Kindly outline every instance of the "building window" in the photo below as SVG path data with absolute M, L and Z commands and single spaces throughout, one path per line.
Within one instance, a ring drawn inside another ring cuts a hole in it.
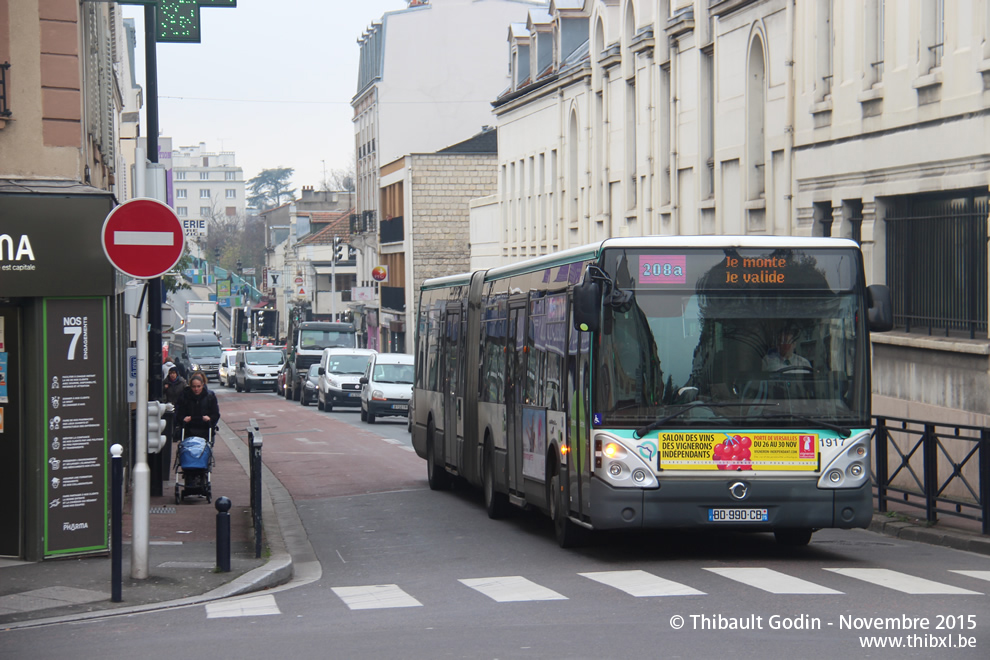
M 816 92 L 816 101 L 820 102 L 830 98 L 833 80 L 833 0 L 818 0 L 816 33 L 817 45 L 817 59 L 818 81 Z
M 226 189 L 225 194 L 225 198 L 228 199 L 236 199 L 236 189 Z
M 211 213 L 211 208 L 209 207 L 200 207 L 200 216 L 203 217 L 210 217 Z
M 200 171 L 199 176 L 200 180 L 208 180 L 209 178 L 209 172 L 204 171 Z
M 236 180 L 235 175 L 236 177 L 236 173 L 231 171 L 227 171 L 226 173 L 225 171 L 225 180 L 230 181 Z
M 913 196 L 896 202 L 886 211 L 886 278 L 891 290 L 895 326 L 913 332 L 986 338 L 988 315 L 987 215 L 990 210 L 990 200 L 985 191 L 973 194 L 957 193 L 955 197 Z
M 186 172 L 184 171 L 176 171 L 175 173 L 174 171 L 175 179 L 178 180 L 185 180 L 186 178 Z
M 713 48 L 709 47 L 702 50 L 701 54 L 702 98 L 699 104 L 702 116 L 701 151 L 705 161 L 702 179 L 702 199 L 712 199 L 715 195 L 714 155 L 714 119 L 715 113 L 714 90 L 714 71 Z
M 199 194 L 200 192 L 199 197 L 202 199 L 209 199 L 210 197 L 210 190 L 208 189 L 200 189 Z
M 188 215 L 188 211 L 187 207 L 183 206 L 179 206 L 181 207 L 176 207 L 176 213 L 178 217 L 187 217 Z
M 226 207 L 225 210 L 225 214 L 230 217 L 234 216 L 238 213 L 236 207 Z
M 866 7 L 866 24 L 864 28 L 865 41 L 866 73 L 867 88 L 879 84 L 883 78 L 884 59 L 885 55 L 884 28 L 885 0 L 870 0 Z
M 187 190 L 185 189 L 176 189 L 176 198 L 179 199 L 187 199 Z
M 933 15 L 934 40 L 929 48 L 931 52 L 930 61 L 932 69 L 941 67 L 944 48 L 945 32 L 945 26 L 944 22 L 945 10 L 944 0 L 934 0 Z

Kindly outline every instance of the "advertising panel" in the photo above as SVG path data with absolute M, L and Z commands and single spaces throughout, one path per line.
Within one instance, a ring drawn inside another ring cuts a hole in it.
M 111 206 L 111 196 L 86 195 L 58 197 L 54 195 L 0 195 L 0 279 L 5 297 L 81 296 L 98 295 L 112 295 L 114 291 L 114 271 L 104 252 L 101 239 L 101 229 Z
M 817 434 L 807 434 L 765 431 L 743 433 L 705 432 L 660 432 L 657 438 L 658 446 L 659 468 L 665 470 L 716 470 L 815 471 L 818 466 L 819 439 Z
M 45 483 L 46 493 L 44 551 L 45 556 L 100 550 L 108 547 L 106 443 L 107 427 L 106 311 L 104 298 L 51 299 L 44 301 L 44 369 L 46 388 L 45 455 Z

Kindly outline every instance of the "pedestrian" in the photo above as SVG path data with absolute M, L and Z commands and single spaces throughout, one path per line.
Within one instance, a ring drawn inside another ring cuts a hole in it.
M 211 431 L 215 431 L 220 418 L 218 402 L 215 393 L 208 389 L 206 383 L 206 376 L 201 372 L 196 372 L 189 378 L 188 385 L 184 390 L 178 400 L 176 418 L 185 430 L 186 437 L 195 436 L 211 439 Z
M 168 403 L 176 405 L 180 396 L 187 386 L 186 380 L 178 374 L 177 366 L 173 362 L 168 362 L 163 365 L 164 376 L 163 391 L 164 400 Z

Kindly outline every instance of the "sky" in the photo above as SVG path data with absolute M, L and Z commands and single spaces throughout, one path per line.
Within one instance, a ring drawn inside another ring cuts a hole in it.
M 247 181 L 266 168 L 287 167 L 295 169 L 290 185 L 298 190 L 304 185 L 319 188 L 325 172 L 350 168 L 354 155 L 354 129 L 350 102 L 356 92 L 359 51 L 357 42 L 367 27 L 387 12 L 406 8 L 407 0 L 238 0 L 237 7 L 206 7 L 201 9 L 201 44 L 157 44 L 160 136 L 172 138 L 173 148 L 206 143 L 207 152 L 233 151 Z M 139 85 L 145 89 L 143 6 L 121 5 L 123 17 L 135 19 L 137 30 L 135 74 Z M 145 108 L 142 108 L 142 131 L 147 126 Z

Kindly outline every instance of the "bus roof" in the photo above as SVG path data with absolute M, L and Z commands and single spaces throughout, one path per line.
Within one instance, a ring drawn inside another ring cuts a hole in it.
M 840 238 L 750 235 L 736 236 L 651 236 L 611 238 L 598 242 L 493 268 L 486 271 L 485 280 L 489 281 L 570 263 L 597 259 L 605 248 L 729 248 L 733 247 L 746 248 L 859 248 L 858 244 L 850 239 Z M 469 272 L 425 280 L 421 286 L 422 290 L 469 284 L 473 273 Z

